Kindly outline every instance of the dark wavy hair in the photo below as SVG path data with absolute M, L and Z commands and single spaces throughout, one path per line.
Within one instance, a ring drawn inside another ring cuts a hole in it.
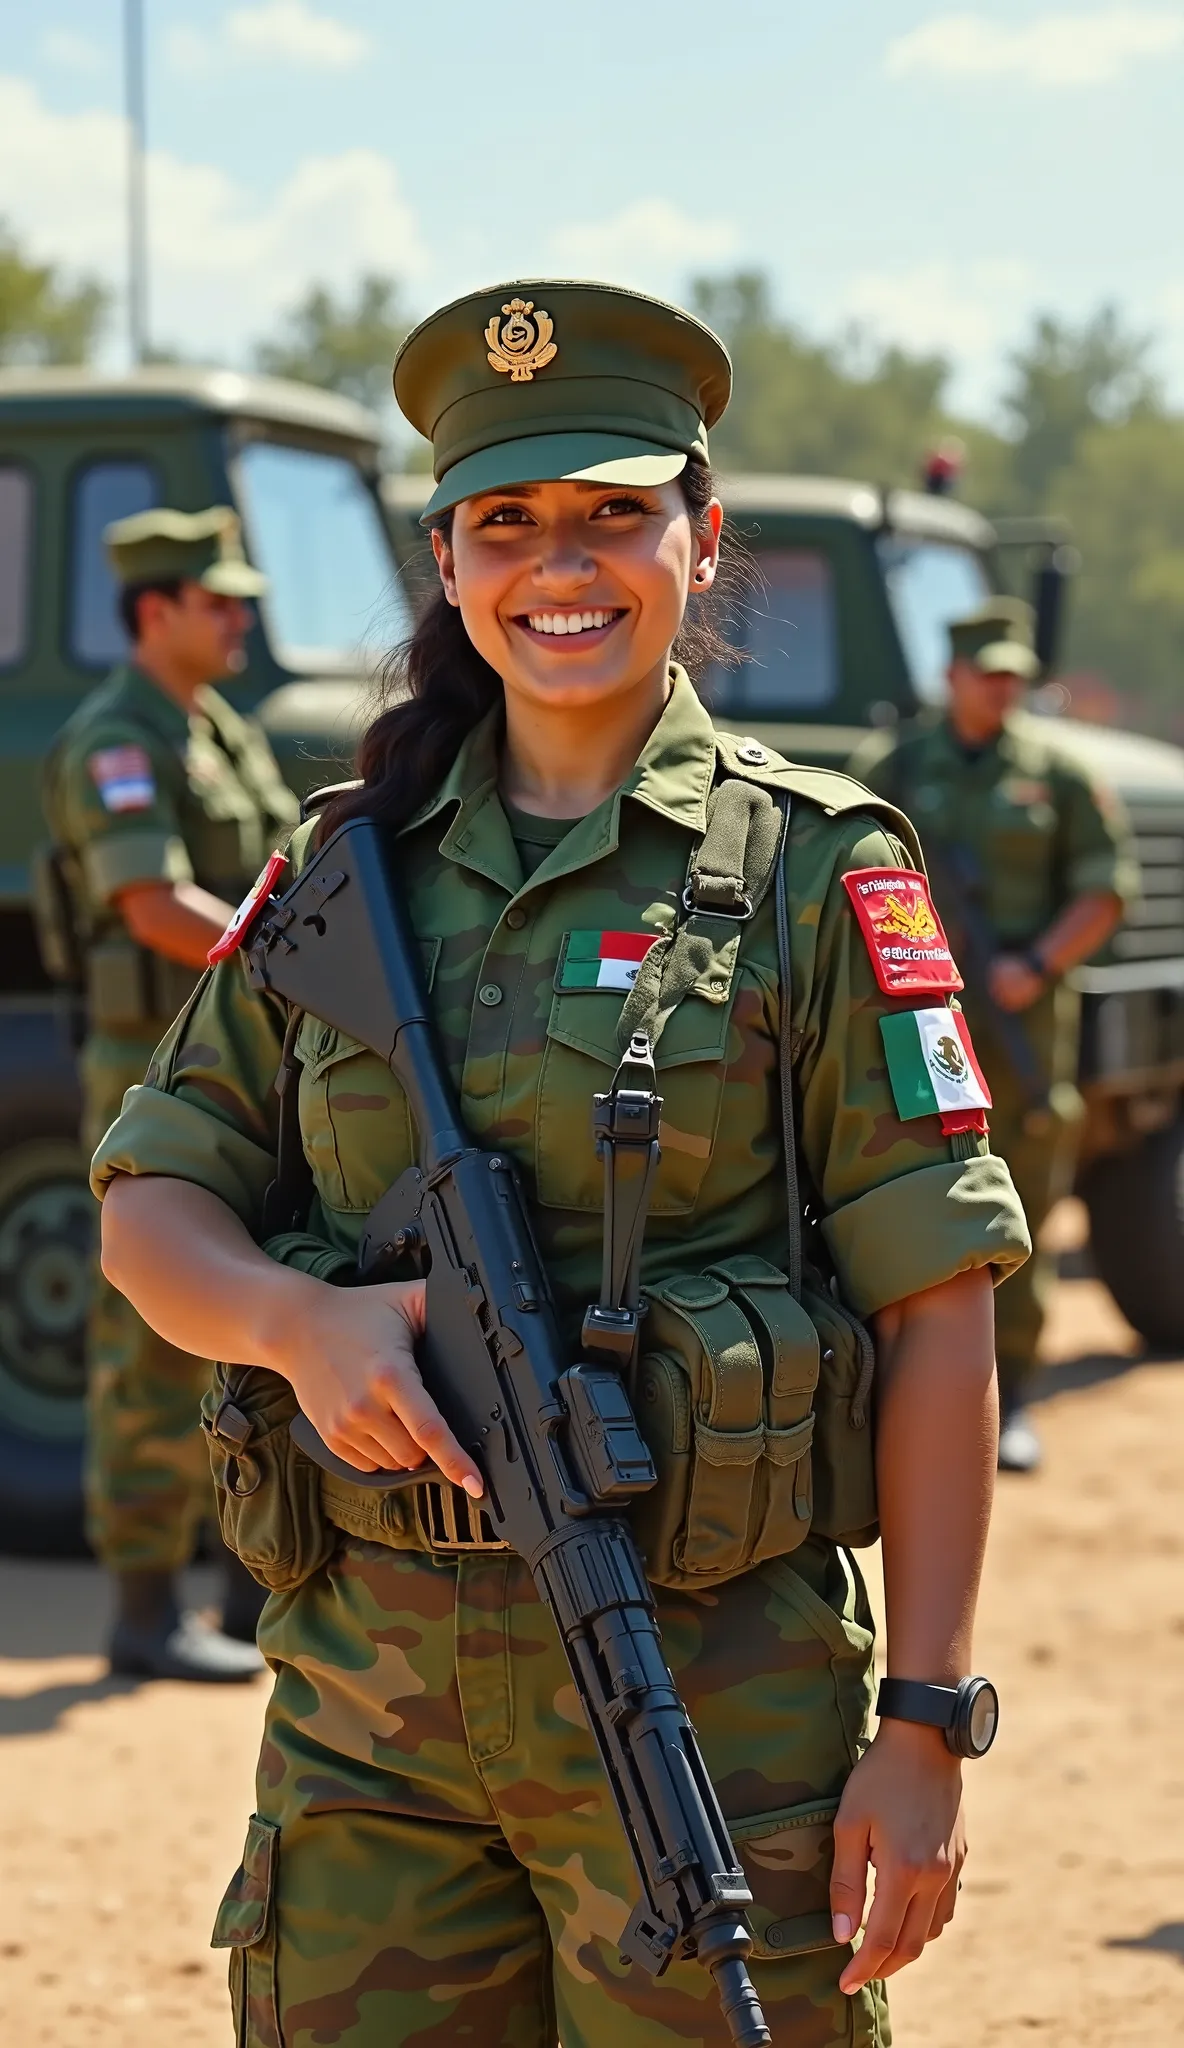
M 471 643 L 459 612 L 438 588 L 427 604 L 410 639 L 390 652 L 378 677 L 382 709 L 362 735 L 355 761 L 362 785 L 330 801 L 321 813 L 318 844 L 351 816 L 366 815 L 397 831 L 438 788 L 452 766 L 464 738 L 502 698 L 502 679 Z M 697 684 L 713 666 L 734 666 L 740 658 L 722 626 L 752 585 L 752 567 L 742 544 L 730 534 L 713 587 L 705 593 L 692 592 L 672 652 Z M 695 531 L 705 532 L 707 509 L 716 489 L 713 474 L 706 464 L 690 460 L 678 479 Z M 450 531 L 451 513 L 444 513 L 436 524 L 443 533 Z

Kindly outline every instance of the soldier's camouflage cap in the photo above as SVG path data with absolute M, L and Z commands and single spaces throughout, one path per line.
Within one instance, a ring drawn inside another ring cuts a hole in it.
M 1040 672 L 1040 663 L 1033 646 L 1035 617 L 1032 607 L 1022 599 L 997 595 L 949 626 L 952 659 L 970 661 L 985 674 L 1011 674 L 1033 682 Z
M 244 559 L 239 516 L 230 506 L 216 506 L 193 514 L 166 508 L 153 508 L 108 525 L 102 535 L 115 575 L 122 586 L 177 579 L 194 582 L 217 594 L 240 598 L 256 597 L 267 588 L 267 579 Z
M 592 281 L 525 278 L 470 294 L 433 313 L 406 338 L 394 363 L 394 394 L 405 417 L 432 443 L 436 488 L 422 516 L 424 523 L 476 493 L 507 486 L 564 479 L 656 485 L 675 479 L 689 460 L 707 461 L 707 431 L 721 417 L 730 396 L 733 367 L 724 344 L 707 326 L 683 310 L 646 295 Z

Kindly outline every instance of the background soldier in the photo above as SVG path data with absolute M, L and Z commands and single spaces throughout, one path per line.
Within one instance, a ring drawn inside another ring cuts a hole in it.
M 85 1149 L 90 1152 L 119 1110 L 126 1088 L 142 1080 L 160 1038 L 195 987 L 208 950 L 297 810 L 264 736 L 207 685 L 244 667 L 243 644 L 252 616 L 244 601 L 259 594 L 266 580 L 243 559 L 237 516 L 226 507 L 189 515 L 161 508 L 118 522 L 105 534 L 132 653 L 66 722 L 46 765 L 45 808 L 86 966 L 87 1034 L 81 1057 Z M 247 1678 L 263 1667 L 253 1638 L 262 1595 L 230 1554 L 221 1631 L 178 1611 L 176 1573 L 191 1557 L 200 1520 L 212 1507 L 208 1462 L 199 1424 L 199 1405 L 210 1367 L 159 1339 L 99 1273 L 89 1329 L 88 1529 L 94 1548 L 115 1576 L 119 1595 L 109 1657 L 115 1673 L 214 1680 Z
M 993 1096 L 991 1146 L 1007 1160 L 1035 1238 L 1051 1206 L 1071 1185 L 1081 1104 L 1076 1088 L 1080 1004 L 1064 977 L 1105 943 L 1137 887 L 1137 871 L 1118 802 L 1046 749 L 1034 721 L 1011 718 L 1038 671 L 1031 608 L 1020 600 L 997 597 L 950 628 L 949 703 L 942 719 L 925 718 L 893 735 L 878 734 L 857 752 L 851 772 L 906 811 L 920 831 L 937 904 L 967 983 L 963 1001 Z M 1003 1421 L 999 1458 L 1002 1469 L 1031 1472 L 1040 1462 L 1040 1445 L 1024 1407 L 1051 1278 L 1050 1262 L 1037 1254 L 996 1295 L 996 1339 Z

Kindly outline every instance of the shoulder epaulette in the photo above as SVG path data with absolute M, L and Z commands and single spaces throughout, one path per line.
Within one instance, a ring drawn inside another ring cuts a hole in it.
M 897 809 L 852 777 L 840 771 L 794 763 L 756 739 L 716 731 L 717 747 L 722 763 L 728 772 L 773 789 L 787 790 L 810 801 L 829 814 L 859 810 L 899 817 Z

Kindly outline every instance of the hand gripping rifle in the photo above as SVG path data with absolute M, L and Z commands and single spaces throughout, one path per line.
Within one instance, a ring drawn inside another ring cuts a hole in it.
M 692 1954 L 712 1971 L 732 2039 L 741 2048 L 759 2048 L 771 2040 L 746 1964 L 753 1941 L 742 1911 L 752 1900 L 696 1740 L 662 1651 L 652 1592 L 630 1530 L 616 1509 L 656 1483 L 652 1460 L 637 1428 L 620 1373 L 614 1366 L 567 1359 L 515 1170 L 506 1156 L 471 1144 L 442 1058 L 421 975 L 419 947 L 388 879 L 381 833 L 372 821 L 357 818 L 338 829 L 280 901 L 272 900 L 246 949 L 251 980 L 353 1037 L 387 1062 L 409 1100 L 420 1140 L 420 1159 L 382 1196 L 370 1214 L 359 1254 L 359 1278 L 376 1281 L 410 1255 L 426 1274 L 426 1330 L 420 1351 L 424 1381 L 457 1439 L 474 1457 L 484 1480 L 483 1510 L 495 1534 L 523 1557 L 556 1624 L 632 1855 L 643 1893 L 620 1942 L 623 1958 L 659 1977 L 675 1956 Z M 291 1425 L 296 1441 L 322 1464 L 363 1486 L 398 1487 L 445 1480 L 433 1466 L 365 1474 L 335 1457 L 302 1415 Z M 599 1320 L 619 1323 L 629 1309 L 610 1297 Z M 617 1112 L 628 1122 L 631 1105 L 623 1089 Z

